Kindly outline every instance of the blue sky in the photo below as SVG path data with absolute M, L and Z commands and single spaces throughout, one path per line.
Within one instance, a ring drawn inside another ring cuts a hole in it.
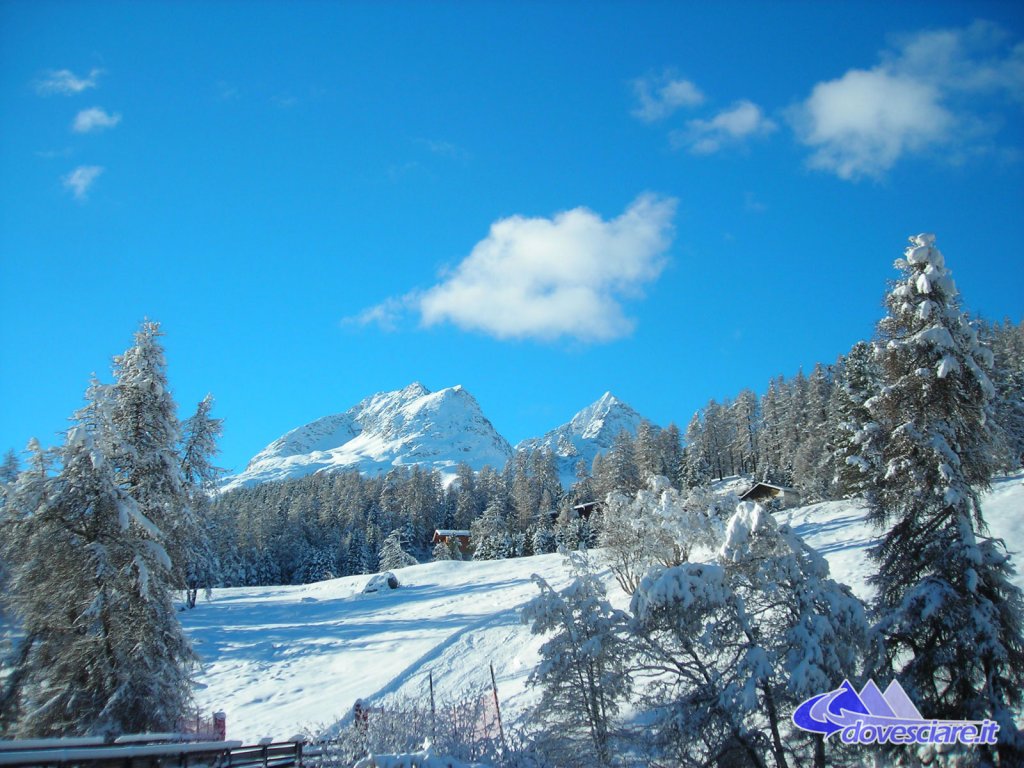
M 80 403 L 91 372 L 109 380 L 110 363 L 145 316 L 163 323 L 173 389 L 184 412 L 211 391 L 226 425 L 221 465 L 239 470 L 257 450 L 290 428 L 417 379 L 433 390 L 461 382 L 512 442 L 550 430 L 609 389 L 656 422 L 685 424 L 695 408 L 836 357 L 873 332 L 893 263 L 911 233 L 935 231 L 968 308 L 991 318 L 1022 319 L 1024 275 L 1024 12 L 1020 3 L 240 3 L 5 3 L 0 4 L 0 447 L 20 449 L 33 434 L 50 445 Z

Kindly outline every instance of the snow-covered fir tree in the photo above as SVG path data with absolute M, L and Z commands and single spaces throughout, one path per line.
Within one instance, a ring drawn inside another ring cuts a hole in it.
M 560 766 L 610 765 L 612 756 L 612 734 L 614 718 L 630 690 L 625 639 L 627 617 L 608 603 L 603 582 L 593 573 L 584 555 L 572 555 L 573 581 L 561 591 L 556 591 L 541 576 L 533 576 L 541 593 L 523 608 L 522 621 L 531 624 L 531 631 L 546 638 L 540 649 L 541 662 L 529 677 L 529 684 L 542 687 L 542 695 L 533 717 L 541 730 L 542 750 Z
M 699 414 L 695 413 L 688 424 L 685 435 L 685 442 L 686 446 L 683 454 L 681 472 L 681 485 L 690 488 L 709 483 L 711 479 L 711 461 L 704 438 L 703 427 Z
M 819 363 L 814 368 L 807 382 L 804 410 L 799 416 L 801 440 L 793 459 L 793 474 L 796 487 L 800 488 L 806 501 L 828 498 L 833 473 L 830 464 L 832 448 L 828 423 L 829 404 L 832 391 L 832 379 L 831 370 Z
M 992 380 L 995 392 L 993 408 L 997 424 L 999 452 L 999 462 L 1003 470 L 1011 471 L 1024 465 L 1024 321 L 1015 325 L 1007 319 L 1001 323 L 990 326 L 983 326 L 984 336 L 993 351 L 994 363 Z
M 493 560 L 509 558 L 517 555 L 514 538 L 510 532 L 510 522 L 502 500 L 498 499 L 490 503 L 479 518 L 473 522 L 470 529 L 474 549 L 473 560 Z
M 931 234 L 914 236 L 902 259 L 895 262 L 902 275 L 886 298 L 888 314 L 879 324 L 877 352 L 882 374 L 882 391 L 866 403 L 871 415 L 883 428 L 882 465 L 871 500 L 870 519 L 886 533 L 873 554 L 879 569 L 871 581 L 876 589 L 877 629 L 886 644 L 879 672 L 895 675 L 927 718 L 995 720 L 999 723 L 998 765 L 1013 766 L 1024 764 L 1024 741 L 1016 722 L 1024 697 L 1024 604 L 1020 590 L 1009 581 L 1014 569 L 1003 542 L 988 538 L 978 492 L 988 488 L 995 466 L 990 406 L 995 391 L 986 372 L 993 359 L 958 306 L 957 289 Z M 962 764 L 993 765 L 997 757 L 988 746 L 944 752 L 937 760 Z M 918 758 L 906 750 L 897 750 L 892 759 L 911 762 Z
M 458 559 L 455 555 L 455 551 L 458 546 L 450 542 L 440 539 L 434 546 L 431 553 L 431 560 L 435 562 L 440 561 L 448 561 Z
M 732 443 L 729 450 L 736 460 L 735 472 L 745 474 L 754 474 L 758 463 L 757 446 L 757 435 L 760 419 L 758 397 L 751 389 L 744 389 L 729 407 L 729 417 L 732 422 Z
M 9 449 L 0 465 L 0 486 L 12 484 L 16 479 L 20 471 L 20 463 L 14 449 Z
M 881 429 L 868 410 L 866 403 L 879 391 L 878 374 L 871 346 L 865 342 L 857 342 L 843 361 L 838 385 L 830 404 L 829 431 L 833 437 L 834 446 L 831 453 L 832 481 L 833 494 L 838 497 L 850 495 L 867 495 L 871 493 L 873 478 L 877 475 L 879 466 Z
M 94 382 L 59 454 L 60 472 L 52 477 L 45 472 L 22 472 L 11 500 L 13 523 L 6 532 L 13 542 L 9 599 L 24 634 L 4 700 L 18 715 L 12 733 L 19 736 L 105 735 L 126 732 L 173 731 L 191 700 L 191 674 L 197 660 L 181 628 L 171 600 L 170 563 L 159 526 L 131 494 L 140 488 L 128 482 L 120 461 L 130 455 L 134 466 L 152 466 L 158 459 L 141 455 L 141 443 L 128 444 L 123 426 L 115 421 L 119 405 L 115 389 Z M 41 454 L 32 463 L 44 466 Z M 138 413 L 143 422 L 149 422 L 148 414 Z
M 417 559 L 406 551 L 405 534 L 402 529 L 394 529 L 385 539 L 381 547 L 379 558 L 378 572 L 394 570 L 417 564 Z
M 213 463 L 213 457 L 218 451 L 217 442 L 223 431 L 222 420 L 211 417 L 213 398 L 208 394 L 197 406 L 196 412 L 182 424 L 181 472 L 188 504 L 178 515 L 178 529 L 184 543 L 181 553 L 187 607 L 194 608 L 199 589 L 210 591 L 220 578 L 218 561 L 212 538 L 212 523 L 210 517 L 210 495 L 214 492 L 220 471 Z
M 180 427 L 168 381 L 165 353 L 160 341 L 162 334 L 158 322 L 144 321 L 136 333 L 133 345 L 122 354 L 114 358 L 114 383 L 111 388 L 110 423 L 120 438 L 113 444 L 110 458 L 117 470 L 119 483 L 139 506 L 144 516 L 156 525 L 165 537 L 164 545 L 172 560 L 175 587 L 186 588 L 190 537 L 196 529 L 191 520 L 191 509 L 181 473 L 181 459 L 177 452 L 180 438 Z

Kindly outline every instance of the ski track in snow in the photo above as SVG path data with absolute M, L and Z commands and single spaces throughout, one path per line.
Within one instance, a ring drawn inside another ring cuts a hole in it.
M 530 575 L 537 572 L 558 589 L 568 583 L 570 572 L 561 554 L 499 561 L 430 563 L 395 571 L 403 586 L 396 591 L 371 595 L 359 594 L 370 576 L 357 576 L 305 585 L 215 590 L 213 599 L 180 616 L 205 666 L 199 677 L 198 703 L 205 711 L 226 711 L 229 737 L 250 743 L 268 735 L 282 740 L 307 729 L 318 730 L 347 720 L 357 697 L 375 704 L 392 694 L 427 697 L 429 672 L 433 673 L 437 699 L 483 696 L 490 688 L 489 663 L 494 665 L 503 715 L 509 723 L 535 703 L 540 693 L 527 688 L 526 679 L 537 662 L 542 638 L 533 637 L 519 618 L 521 607 L 538 593 Z M 832 577 L 849 585 L 861 599 L 871 596 L 866 580 L 873 568 L 866 551 L 876 536 L 864 521 L 866 509 L 858 500 L 824 502 L 778 513 L 778 520 L 788 523 L 829 561 Z M 1024 472 L 997 481 L 981 501 L 991 535 L 1004 539 L 1020 569 L 1024 546 Z M 629 601 L 609 573 L 603 573 L 611 601 L 624 608 Z M 1018 571 L 1014 581 L 1024 589 L 1024 575 Z M 591 558 L 599 566 L 599 550 Z

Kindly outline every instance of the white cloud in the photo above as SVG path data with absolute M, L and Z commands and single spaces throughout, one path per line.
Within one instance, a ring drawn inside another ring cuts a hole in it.
M 645 122 L 655 122 L 668 117 L 680 108 L 697 106 L 704 102 L 704 95 L 695 84 L 688 80 L 676 77 L 671 71 L 667 71 L 660 76 L 639 78 L 633 81 L 632 85 L 637 104 L 630 114 Z
M 673 132 L 671 138 L 674 145 L 688 147 L 693 154 L 713 154 L 727 145 L 739 143 L 751 137 L 768 134 L 777 129 L 776 124 L 765 116 L 760 107 L 748 100 L 741 100 L 709 120 L 695 119 L 688 122 L 686 130 Z
M 524 338 L 547 340 L 566 337 L 588 342 L 608 341 L 628 335 L 636 323 L 623 312 L 622 299 L 640 296 L 643 286 L 658 278 L 666 262 L 665 254 L 672 240 L 676 200 L 648 194 L 640 196 L 618 217 L 607 221 L 586 208 L 576 208 L 548 218 L 515 216 L 493 222 L 487 237 L 439 283 L 424 291 L 390 299 L 344 322 L 361 324 L 376 323 L 390 330 L 403 312 L 418 312 L 425 327 L 450 322 L 464 330 L 478 331 L 501 339 Z
M 951 94 L 968 94 L 1003 93 L 1018 101 L 1024 101 L 1024 41 L 1009 45 L 1007 33 L 991 22 L 977 21 L 965 28 L 928 31 L 905 38 L 898 50 L 883 55 L 886 65 L 894 70 L 921 81 L 930 83 Z
M 75 132 L 86 133 L 99 131 L 116 126 L 121 121 L 122 117 L 120 113 L 110 114 L 98 106 L 80 111 L 75 117 L 72 128 Z
M 36 82 L 36 90 L 41 95 L 51 95 L 55 94 L 72 95 L 97 86 L 99 76 L 104 72 L 100 68 L 93 68 L 86 77 L 78 77 L 71 70 L 63 69 L 48 72 L 44 77 Z
M 69 174 L 62 178 L 63 186 L 71 191 L 76 200 L 83 201 L 87 199 L 89 190 L 96 180 L 103 173 L 104 168 L 100 166 L 79 166 Z
M 410 304 L 414 299 L 414 295 L 397 298 L 390 298 L 378 305 L 369 308 L 352 317 L 342 319 L 342 325 L 357 325 L 361 326 L 376 325 L 387 331 L 394 331 L 398 329 L 399 322 L 406 313 Z
M 550 339 L 565 336 L 587 341 L 606 341 L 630 334 L 635 322 L 625 315 L 619 299 L 638 294 L 642 286 L 658 277 L 664 265 L 664 254 L 671 242 L 675 200 L 646 195 L 636 199 L 622 215 L 607 222 L 589 209 L 579 208 L 557 214 L 552 219 L 515 216 L 494 222 L 489 233 L 457 267 L 449 277 L 416 299 L 425 326 L 449 321 L 463 329 L 480 331 L 501 338 L 527 338 Z
M 811 167 L 835 172 L 842 179 L 854 179 L 864 176 L 879 176 L 891 168 L 905 152 L 921 150 L 930 145 L 944 141 L 954 122 L 953 115 L 942 106 L 939 91 L 930 85 L 907 77 L 891 74 L 881 69 L 848 71 L 842 78 L 816 85 L 808 99 L 803 103 L 797 125 L 798 134 L 802 142 L 815 149 L 809 161 Z
M 800 141 L 812 149 L 809 166 L 831 172 L 844 179 L 881 176 L 905 155 L 943 146 L 950 158 L 970 154 L 971 146 L 996 130 L 992 121 L 982 119 L 977 112 L 983 99 L 1004 98 L 1024 102 L 1024 44 L 1008 45 L 1006 34 L 988 22 L 978 22 L 966 28 L 923 32 L 903 39 L 898 47 L 882 54 L 881 63 L 870 69 L 851 69 L 838 78 L 816 84 L 808 97 L 791 111 L 791 120 Z

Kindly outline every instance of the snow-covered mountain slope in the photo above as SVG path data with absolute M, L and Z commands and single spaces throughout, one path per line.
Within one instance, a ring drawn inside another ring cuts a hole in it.
M 489 562 L 440 562 L 397 570 L 403 586 L 396 591 L 369 596 L 359 594 L 369 576 L 351 577 L 301 586 L 226 589 L 182 615 L 184 625 L 204 663 L 197 703 L 207 712 L 222 708 L 228 715 L 228 738 L 250 741 L 266 735 L 284 738 L 309 727 L 329 725 L 348 715 L 357 697 L 373 703 L 393 693 L 425 698 L 428 673 L 432 672 L 439 698 L 481 694 L 489 689 L 489 663 L 494 663 L 503 715 L 508 724 L 535 702 L 538 694 L 526 688 L 526 679 L 538 661 L 539 642 L 519 620 L 520 608 L 538 592 L 529 575 L 537 572 L 557 588 L 567 584 L 570 573 L 560 554 Z M 866 580 L 872 569 L 865 552 L 875 534 L 864 522 L 865 508 L 859 501 L 837 501 L 806 506 L 778 514 L 828 559 L 834 578 L 850 585 L 861 598 L 871 597 Z M 991 535 L 1005 539 L 1019 569 L 1024 563 L 1024 472 L 998 481 L 982 500 Z M 609 597 L 622 608 L 629 600 L 606 573 Z M 1024 572 L 1018 571 L 1014 581 L 1024 589 Z M 599 564 L 600 550 L 592 554 Z
M 535 450 L 546 448 L 554 454 L 563 486 L 570 487 L 575 481 L 575 466 L 582 458 L 589 470 L 596 455 L 607 452 L 612 446 L 617 435 L 624 430 L 635 436 L 643 417 L 627 404 L 618 399 L 607 391 L 600 399 L 580 411 L 569 422 L 550 431 L 541 437 L 524 440 L 516 446 L 516 450 Z
M 416 381 L 402 390 L 375 394 L 343 413 L 324 417 L 289 432 L 269 445 L 253 457 L 244 471 L 227 479 L 222 490 L 303 476 L 322 471 L 356 469 L 366 474 L 385 472 L 396 466 L 417 464 L 452 475 L 457 464 L 463 461 L 478 470 L 487 464 L 501 468 L 513 452 L 508 442 L 498 434 L 471 394 L 459 385 L 432 393 Z

